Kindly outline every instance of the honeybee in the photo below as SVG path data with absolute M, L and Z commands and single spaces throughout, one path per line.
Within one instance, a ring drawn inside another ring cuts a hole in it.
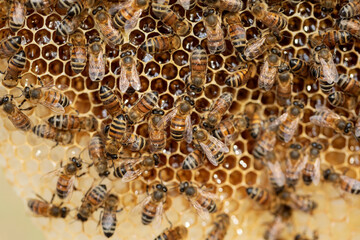
M 285 223 L 283 222 L 281 217 L 279 216 L 277 216 L 270 224 L 266 231 L 265 231 L 264 235 L 264 239 L 267 240 L 274 240 L 278 239 L 279 236 L 285 227 Z
M 357 96 L 360 94 L 360 82 L 352 78 L 350 78 L 345 74 L 341 74 L 338 79 L 337 84 L 342 91 L 350 95 Z
M 246 68 L 241 69 L 238 71 L 227 76 L 225 80 L 225 84 L 231 87 L 241 87 L 247 84 L 247 83 L 249 79 L 249 68 L 245 67 Z
M 346 94 L 340 91 L 336 91 L 328 95 L 328 101 L 332 106 L 337 107 L 347 107 L 347 103 L 351 100 Z
M 181 41 L 179 36 L 175 35 L 171 36 L 156 36 L 149 39 L 143 43 L 140 47 L 142 50 L 148 53 L 153 54 L 165 52 L 170 51 L 177 49 L 181 46 Z
M 142 95 L 141 97 L 128 111 L 126 118 L 130 124 L 134 124 L 140 122 L 157 104 L 159 95 L 157 91 L 150 91 L 152 92 L 147 92 Z
M 162 14 L 161 19 L 163 23 L 174 31 L 177 35 L 181 36 L 185 36 L 189 31 L 191 26 L 188 21 L 181 17 L 171 9 L 168 9 Z
M 78 210 L 77 219 L 83 222 L 87 221 L 88 219 L 92 214 L 94 212 L 103 204 L 107 195 L 107 189 L 106 185 L 102 184 L 90 189 L 92 188 L 89 189 L 82 200 L 82 204 Z
M 252 12 L 256 18 L 256 19 L 261 21 L 264 25 L 271 29 L 276 29 L 274 30 L 280 31 L 284 29 L 287 25 L 287 21 L 286 18 L 279 13 L 277 12 L 266 11 L 267 6 L 263 3 L 256 3 L 252 8 Z
M 194 105 L 194 101 L 188 96 L 185 96 L 180 102 L 175 105 L 174 109 L 158 122 L 158 127 L 166 125 L 170 122 L 170 134 L 173 139 L 177 141 L 180 141 L 184 139 L 187 143 L 191 143 L 192 139 L 192 132 L 191 115 L 191 111 Z
M 225 237 L 230 224 L 230 217 L 225 213 L 221 213 L 216 216 L 216 221 L 212 224 L 214 225 L 212 229 L 208 234 L 206 240 L 223 240 Z
M 82 32 L 78 31 L 77 31 L 70 36 L 70 41 L 69 45 L 71 46 L 71 59 L 70 63 L 71 67 L 74 72 L 74 73 L 78 74 L 82 72 L 86 65 L 87 59 L 87 53 L 86 40 L 85 36 Z
M 276 91 L 276 95 L 277 103 L 281 106 L 287 106 L 291 105 L 291 101 L 292 89 L 293 75 L 289 70 L 288 68 L 284 69 L 279 69 L 277 85 Z
M 303 60 L 298 58 L 292 58 L 289 62 L 290 69 L 294 74 L 306 77 L 307 76 L 309 71 L 309 67 L 307 63 Z
M 65 114 L 63 115 L 55 115 L 51 117 L 48 119 L 48 123 L 53 127 L 62 130 L 81 130 L 94 131 L 97 129 L 98 123 L 96 118 L 92 116 L 81 117 L 74 115 Z
M 302 149 L 302 145 L 298 144 L 291 144 L 289 149 L 288 156 L 286 160 L 286 168 L 285 172 L 286 182 L 288 186 L 293 188 L 297 185 L 300 175 L 301 171 L 304 169 L 306 162 L 307 164 L 306 158 L 304 158 Z
M 173 228 L 168 229 L 163 232 L 158 236 L 153 240 L 182 240 L 186 238 L 188 233 L 188 232 L 187 228 L 181 225 Z
M 259 204 L 262 205 L 266 205 L 270 200 L 270 195 L 267 189 L 262 188 L 258 187 L 248 187 L 246 190 L 247 193 L 250 198 L 251 198 Z
M 257 105 L 254 105 L 254 110 L 252 114 L 249 122 L 249 126 L 250 136 L 254 139 L 258 139 L 259 136 L 263 129 L 263 122 L 261 118 L 261 111 L 260 113 L 261 108 Z
M 106 61 L 104 57 L 105 53 L 101 43 L 100 42 L 100 38 L 96 37 L 90 40 L 91 41 L 89 47 L 89 76 L 92 81 L 100 81 L 104 78 Z
M 341 189 L 346 192 L 353 194 L 360 194 L 360 181 L 357 180 L 353 178 L 349 177 L 345 175 L 341 175 L 335 172 L 331 169 L 330 168 L 325 170 L 324 169 L 323 175 L 325 180 L 328 181 L 339 184 Z
M 83 12 L 85 5 L 84 7 L 84 3 L 83 0 L 78 0 L 76 1 L 72 4 L 68 10 L 66 15 L 72 17 L 74 17 L 79 15 Z
M 219 18 L 216 14 L 214 9 L 208 9 L 208 10 L 204 12 L 203 17 L 204 15 L 204 23 L 206 31 L 207 39 L 207 44 L 210 54 L 218 54 L 224 51 L 226 46 L 223 32 L 221 28 L 221 22 Z
M 311 147 L 308 155 L 306 155 L 306 164 L 303 170 L 303 180 L 306 185 L 310 185 L 312 182 L 316 185 L 318 185 L 320 178 L 321 173 L 320 172 L 320 152 L 323 148 L 321 144 L 314 142 L 311 145 Z
M 315 114 L 310 117 L 310 122 L 321 127 L 326 127 L 331 128 L 336 132 L 343 133 L 344 135 L 348 135 L 352 133 L 354 129 L 354 125 L 353 122 L 349 121 L 327 108 L 323 106 L 318 107 L 317 105 Z
M 281 58 L 280 59 L 281 53 L 276 49 L 272 49 L 272 50 L 264 64 L 261 70 L 258 81 L 259 88 L 262 88 L 268 91 L 271 89 L 276 79 L 277 73 Z
M 116 29 L 113 25 L 110 14 L 101 6 L 98 7 L 92 11 L 96 25 L 104 40 L 107 44 L 113 48 L 114 48 L 118 45 L 122 44 L 124 40 L 122 33 Z
M 334 47 L 337 45 L 342 45 L 346 44 L 350 42 L 352 38 L 352 36 L 349 32 L 341 30 L 326 30 L 328 31 L 321 32 L 320 35 L 322 39 L 322 42 L 329 47 Z
M 241 11 L 243 7 L 243 1 L 241 0 L 205 0 L 204 3 L 210 7 L 221 9 L 221 10 L 226 11 L 237 13 Z
M 14 56 L 10 58 L 6 72 L 4 72 L 5 75 L 2 82 L 5 87 L 10 88 L 16 87 L 18 83 L 18 80 L 20 77 L 21 72 L 24 70 L 26 62 L 26 55 L 24 51 L 19 51 L 19 52 L 14 55 Z
M 4 97 L 0 98 L 0 106 L 2 106 L 3 110 L 8 116 L 8 118 L 16 128 L 21 130 L 23 131 L 27 131 L 31 128 L 32 124 L 32 123 L 28 116 L 23 113 L 12 101 L 13 100 L 13 96 L 5 95 Z
M 273 47 L 276 43 L 278 41 L 276 36 L 272 34 L 266 34 L 266 35 L 260 38 L 261 39 L 252 40 L 248 41 L 243 52 L 238 54 L 238 59 L 242 62 L 247 62 L 252 60 L 260 56 L 269 49 Z
M 190 80 L 190 84 L 189 88 L 191 92 L 192 91 L 199 93 L 202 91 L 203 87 L 206 82 L 207 71 L 208 57 L 206 51 L 200 46 L 202 45 L 198 45 L 194 50 L 191 55 L 190 64 L 191 73 Z
M 265 165 L 267 167 L 268 171 L 269 180 L 276 194 L 278 194 L 283 191 L 285 184 L 285 176 L 281 168 L 280 163 L 279 161 L 275 161 L 273 164 L 271 161 L 267 161 Z
M 134 152 L 138 152 L 143 150 L 147 147 L 147 143 L 146 139 L 142 136 L 134 133 L 125 133 L 122 141 L 122 145 L 127 148 L 131 150 L 130 151 Z
M 183 162 L 182 167 L 182 169 L 189 170 L 196 169 L 201 166 L 203 165 L 204 155 L 204 153 L 198 149 L 196 149 L 188 155 Z
M 123 114 L 119 114 L 115 116 L 114 116 L 111 123 L 109 128 L 108 129 L 108 136 L 111 138 L 107 140 L 106 145 L 106 152 L 112 154 L 117 154 L 121 146 L 121 145 L 124 141 L 125 135 L 127 130 L 126 119 L 124 115 Z M 129 138 L 129 136 L 126 137 Z
M 79 0 L 59 0 L 57 4 L 58 7 L 64 9 L 68 9 L 77 1 Z
M 360 15 L 360 2 L 357 0 L 350 0 L 349 3 L 346 4 L 340 9 L 339 14 L 341 18 L 351 18 L 355 16 Z
M 26 11 L 25 6 L 22 1 L 14 0 L 15 1 L 11 1 L 10 5 L 9 18 L 9 27 L 11 31 L 15 33 L 16 32 L 20 30 L 24 24 L 25 20 Z
M 110 115 L 114 117 L 115 116 L 122 110 L 120 101 L 113 91 L 107 86 L 104 85 L 100 87 L 100 98 L 103 104 L 103 106 Z
M 120 91 L 123 93 L 127 92 L 126 91 L 129 87 L 131 84 L 131 87 L 137 91 L 139 91 L 141 87 L 141 84 L 139 76 L 136 67 L 136 59 L 133 52 L 129 50 L 124 52 L 120 54 L 121 60 L 121 71 L 119 79 L 119 83 L 118 83 Z
M 124 28 L 125 32 L 127 32 L 135 27 L 141 14 L 148 6 L 148 1 L 146 0 L 132 0 L 117 12 L 113 18 L 113 22 L 116 28 Z
M 326 46 L 327 45 L 322 45 L 315 47 L 314 58 L 314 59 L 317 64 L 321 64 L 322 68 L 322 73 L 324 77 L 324 81 L 325 79 L 329 84 L 333 83 L 337 81 L 339 76 L 335 65 L 333 61 L 333 57 L 330 51 Z
M 108 168 L 108 161 L 106 156 L 105 147 L 105 143 L 102 137 L 99 133 L 95 133 L 90 140 L 88 146 L 89 156 L 95 166 L 95 168 L 98 173 L 100 177 L 104 177 L 109 176 L 110 172 Z
M 104 210 L 102 213 L 101 222 L 104 235 L 109 238 L 115 233 L 117 222 L 116 214 L 122 211 L 124 209 L 118 209 L 119 201 L 119 199 L 117 195 L 113 194 L 108 194 L 104 202 Z
M 304 106 L 305 105 L 297 101 L 293 102 L 293 106 L 289 107 L 288 111 L 279 117 L 278 119 L 281 123 L 280 124 L 277 132 L 278 138 L 281 141 L 286 143 L 290 141 L 294 135 L 297 129 L 300 118 L 303 111 Z
M 308 213 L 312 213 L 313 210 L 317 208 L 317 204 L 315 201 L 311 200 L 310 196 L 304 195 L 299 195 L 294 193 L 284 192 L 282 194 L 282 198 L 285 200 L 290 201 L 290 204 L 289 204 L 292 208 L 297 209 L 304 212 Z
M 161 18 L 162 15 L 166 13 L 169 8 L 170 10 L 170 6 L 169 4 L 170 0 L 155 0 L 151 2 L 152 10 L 152 11 L 156 17 Z
M 206 128 L 212 129 L 213 128 L 217 126 L 220 122 L 222 118 L 230 107 L 232 103 L 233 99 L 233 94 L 228 92 L 226 92 L 219 96 L 219 97 L 212 105 L 209 112 L 206 114 L 205 119 L 202 124 Z
M 0 58 L 7 58 L 11 57 L 16 53 L 17 53 L 19 49 L 21 46 L 21 38 L 20 36 L 17 36 L 5 39 L 4 39 L 0 41 Z
M 35 125 L 32 129 L 33 133 L 39 137 L 51 140 L 56 142 L 58 146 L 59 143 L 65 145 L 70 143 L 73 137 L 70 131 L 62 131 L 52 127 L 46 124 L 38 124 L 40 125 Z
M 235 13 L 228 13 L 224 16 L 224 20 L 227 25 L 227 27 L 231 42 L 233 46 L 238 52 L 242 52 L 244 49 L 246 45 L 247 40 L 246 39 L 246 32 L 241 22 L 241 19 L 239 15 Z
M 25 5 L 30 8 L 35 9 L 33 10 L 39 11 L 39 10 L 43 11 L 48 14 L 49 13 L 51 12 L 51 8 L 53 4 L 56 1 L 52 0 L 27 0 Z
M 150 146 L 149 147 L 151 152 L 159 152 L 163 150 L 165 148 L 166 144 L 166 138 L 165 124 L 159 125 L 158 125 L 164 115 L 164 111 L 160 109 L 153 109 L 148 121 L 148 129 Z
M 56 30 L 56 35 L 61 36 L 66 36 L 71 34 L 75 32 L 81 24 L 82 20 L 84 19 L 85 15 L 80 15 L 74 17 L 66 16 L 63 18 Z
M 223 162 L 224 158 L 224 153 L 230 152 L 227 146 L 222 142 L 209 134 L 206 130 L 198 128 L 199 127 L 194 127 L 193 131 L 194 137 L 194 139 L 201 148 L 207 157 L 210 162 L 215 166 L 217 166 Z
M 348 32 L 353 36 L 359 38 L 360 36 L 360 21 L 356 19 L 350 18 L 352 19 L 343 19 L 339 22 L 339 26 L 340 30 L 343 30 Z
M 45 200 L 40 196 L 36 195 L 39 199 L 29 199 L 28 202 L 28 206 L 31 211 L 32 212 L 36 215 L 40 217 L 45 217 L 62 218 L 66 218 L 66 217 L 70 211 L 71 210 L 67 207 L 62 207 L 63 202 L 62 204 L 56 205 L 52 204 L 55 195 L 54 194 L 50 202 L 50 203 Z
M 153 169 L 153 168 L 159 164 L 160 159 L 158 155 L 156 154 L 152 154 L 154 155 L 145 156 L 140 158 L 132 159 L 128 159 L 122 160 L 119 166 L 114 169 L 114 176 L 118 178 L 121 178 L 123 182 L 129 182 L 135 179 L 141 175 L 144 171 Z
M 248 121 L 247 116 L 244 115 L 236 117 L 232 116 L 220 122 L 218 126 L 212 131 L 213 136 L 214 136 L 220 140 L 224 140 L 225 144 L 232 140 L 234 140 L 238 133 L 240 133 L 244 131 L 248 126 Z
M 318 0 L 319 3 L 320 1 L 321 11 L 327 13 L 332 13 L 335 8 L 337 4 L 337 0 Z
M 190 10 L 194 8 L 197 2 L 197 0 L 179 0 L 180 5 L 186 10 Z
M 268 127 L 261 135 L 259 139 L 256 143 L 252 153 L 255 158 L 259 160 L 263 158 L 267 154 L 271 152 L 272 152 L 276 142 L 276 133 L 274 128 L 270 127 Z
M 191 204 L 197 211 L 197 212 L 201 218 L 206 220 L 210 218 L 209 213 L 213 213 L 217 211 L 217 207 L 215 202 L 214 199 L 217 199 L 216 195 L 211 193 L 196 186 L 190 182 L 184 181 L 186 182 L 181 182 L 179 186 L 179 190 L 181 194 L 185 193 L 185 196 Z

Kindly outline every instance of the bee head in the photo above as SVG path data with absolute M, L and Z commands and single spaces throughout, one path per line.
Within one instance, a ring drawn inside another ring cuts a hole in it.
M 69 208 L 65 207 L 62 207 L 60 210 L 60 216 L 63 218 L 65 218 L 68 214 L 70 212 Z
M 344 130 L 344 133 L 347 134 L 351 132 L 352 132 L 352 131 L 354 127 L 353 123 L 352 122 L 348 122 L 348 124 L 347 122 Z
M 153 154 L 154 165 L 157 166 L 160 164 L 160 158 L 158 154 Z
M 199 130 L 193 131 L 194 137 L 196 140 L 200 141 L 204 141 L 206 139 L 207 135 L 205 132 L 205 130 L 201 129 L 197 129 Z
M 189 186 L 189 182 L 185 181 L 187 182 L 184 182 L 180 183 L 179 188 L 180 193 L 184 193 L 185 191 Z
M 146 6 L 148 1 L 146 0 L 137 0 L 136 2 L 138 6 L 143 7 L 141 6 Z
M 104 9 L 103 6 L 99 6 L 91 12 L 93 13 L 91 14 L 95 15 L 100 11 L 102 11 Z
M 75 164 L 77 168 L 81 168 L 82 166 L 82 160 L 80 158 L 72 157 L 71 160 L 74 164 L 75 162 Z

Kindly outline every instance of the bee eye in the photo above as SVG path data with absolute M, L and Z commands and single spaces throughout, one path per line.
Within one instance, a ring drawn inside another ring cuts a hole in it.
M 167 192 L 167 188 L 165 187 L 162 188 L 163 192 Z
M 162 189 L 162 188 L 161 184 L 157 184 L 156 187 L 158 189 Z

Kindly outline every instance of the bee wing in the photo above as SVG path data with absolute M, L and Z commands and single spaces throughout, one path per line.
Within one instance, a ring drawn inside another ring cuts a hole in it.
M 279 186 L 284 186 L 285 184 L 285 176 L 282 170 L 279 162 L 277 160 L 274 164 L 270 162 L 266 162 L 268 163 L 266 164 L 269 169 L 274 177 L 275 183 Z
M 212 153 L 208 147 L 204 143 L 200 143 L 200 145 L 203 151 L 207 157 L 210 162 L 211 163 L 215 166 L 218 166 L 218 164 L 216 160 L 212 154 Z
M 272 122 L 270 123 L 268 127 L 271 128 L 275 127 L 279 125 L 286 120 L 286 119 L 288 115 L 288 113 L 286 112 L 280 116 Z
M 161 227 L 162 218 L 164 210 L 163 209 L 163 204 L 164 203 L 160 202 L 156 209 L 156 212 L 154 220 L 154 226 L 156 229 L 160 229 Z
M 127 74 L 127 70 L 125 68 L 124 64 L 122 64 L 121 69 L 121 71 L 119 79 L 119 88 L 122 93 L 125 93 L 128 88 L 130 83 L 129 84 L 129 80 Z
M 333 112 L 329 109 L 323 106 L 319 106 L 321 107 L 316 107 L 316 111 L 319 112 L 321 112 L 321 114 L 314 115 L 309 118 L 312 123 L 319 126 L 328 127 L 332 128 L 332 125 L 330 121 L 329 122 L 324 120 L 323 115 L 328 115 L 328 118 L 337 119 L 341 118 L 340 117 L 340 116 Z
M 229 152 L 229 148 L 227 147 L 225 143 L 222 142 L 216 138 L 210 135 L 209 134 L 210 141 L 214 143 L 219 151 L 225 152 L 225 153 Z
M 189 10 L 190 6 L 190 0 L 179 0 L 180 4 L 185 10 Z
M 293 121 L 291 122 L 289 127 L 287 129 L 288 132 L 286 134 L 284 131 L 284 140 L 286 143 L 290 141 L 294 135 L 298 125 L 299 121 L 299 117 L 297 118 Z
M 208 211 L 206 210 L 208 209 L 203 208 L 197 201 L 191 198 L 189 200 L 192 205 L 196 210 L 199 215 L 203 220 L 207 220 L 210 219 L 210 215 Z
M 39 103 L 41 104 L 48 108 L 54 112 L 57 113 L 61 113 L 61 114 L 65 113 L 64 107 L 59 103 L 54 104 L 47 102 L 43 101 Z
M 255 41 L 251 44 L 250 44 L 246 47 L 244 51 L 244 55 L 247 57 L 251 57 L 250 56 L 253 52 L 257 52 L 260 47 L 264 44 L 266 38 L 264 37 L 263 37 L 260 39 Z
M 133 88 L 137 91 L 139 91 L 141 87 L 140 79 L 137 71 L 135 61 L 134 62 L 132 65 L 131 74 L 130 83 Z
M 169 113 L 164 116 L 158 123 L 156 127 L 161 128 L 161 126 L 165 126 L 163 127 L 165 128 L 172 118 L 176 115 L 177 112 L 177 108 L 174 109 Z
M 74 175 L 70 178 L 69 182 L 69 186 L 68 199 L 69 201 L 71 198 L 73 193 L 75 180 L 76 179 Z
M 260 76 L 259 74 L 258 82 L 259 88 L 265 88 L 266 82 L 265 76 L 269 73 L 269 65 L 268 61 L 265 61 L 265 62 L 262 68 L 261 69 Z
M 208 46 L 212 46 L 217 47 L 219 43 L 219 35 L 223 37 L 223 33 L 222 31 L 220 22 L 218 21 L 214 28 L 214 29 L 206 24 L 205 24 L 206 28 L 207 38 L 207 42 Z M 211 51 L 209 47 L 209 50 L 212 55 L 213 54 L 216 52 L 216 49 L 212 50 Z M 204 22 L 206 23 L 206 21 Z
M 219 197 L 215 194 L 212 193 L 208 191 L 206 191 L 200 188 L 198 188 L 198 190 L 199 194 L 200 194 L 207 198 L 215 200 L 215 199 L 219 199 Z
M 131 19 L 125 23 L 124 29 L 126 34 L 129 34 L 131 30 L 133 30 L 135 27 L 143 10 L 141 9 L 137 11 L 136 11 Z
M 104 210 L 104 214 L 102 216 L 101 222 L 103 230 L 104 229 L 111 229 L 114 222 L 114 217 L 113 219 L 112 214 L 105 214 L 105 212 L 109 212 L 109 211 L 106 207 Z
M 186 119 L 185 126 L 185 131 L 184 135 L 185 137 L 185 141 L 190 144 L 192 141 L 192 130 L 191 117 L 189 114 Z
M 306 156 L 302 159 L 297 161 L 294 167 L 295 168 L 295 172 L 297 176 L 305 167 L 308 160 L 308 156 Z
M 313 182 L 316 186 L 319 184 L 321 174 L 320 167 L 320 158 L 318 157 L 315 161 L 314 165 L 315 165 L 314 173 Z
M 103 54 L 101 51 L 97 56 L 95 56 L 92 54 L 89 55 L 89 76 L 92 81 L 101 81 L 103 78 L 105 74 L 105 63 L 104 59 Z
M 122 179 L 123 182 L 129 182 L 135 179 L 140 176 L 143 172 L 141 169 L 137 169 L 139 170 L 131 171 L 127 171 L 124 175 Z
M 327 63 L 323 58 L 320 58 L 320 62 L 323 68 L 323 73 L 326 80 L 329 84 L 331 84 L 338 81 L 338 73 L 335 65 L 332 58 L 329 59 Z
M 25 19 L 25 8 L 23 4 L 18 1 L 15 1 L 14 3 L 15 5 L 14 12 L 12 16 L 13 16 L 13 22 L 18 25 L 23 23 Z
M 59 168 L 57 169 L 56 169 L 47 173 L 42 176 L 41 177 L 42 180 L 44 178 L 47 179 L 55 175 L 55 176 L 59 176 L 61 173 L 63 169 L 64 168 Z
M 145 205 L 146 205 L 150 202 L 151 198 L 151 195 L 149 195 L 147 196 L 134 207 L 131 211 L 132 214 L 135 214 L 141 212 Z

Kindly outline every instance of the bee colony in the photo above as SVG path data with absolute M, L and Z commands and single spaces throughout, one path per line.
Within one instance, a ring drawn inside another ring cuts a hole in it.
M 113 1 L 79 0 L 8 1 L 0 0 L 0 51 L 2 78 L 0 90 L 0 141 L 1 163 L 8 179 L 29 208 L 34 220 L 49 239 L 153 239 L 162 234 L 158 239 L 301 239 L 360 239 L 360 232 L 356 224 L 359 216 L 359 149 L 360 128 L 358 98 L 360 92 L 358 59 L 360 30 L 360 1 L 297 0 L 279 1 L 203 0 L 145 0 Z

